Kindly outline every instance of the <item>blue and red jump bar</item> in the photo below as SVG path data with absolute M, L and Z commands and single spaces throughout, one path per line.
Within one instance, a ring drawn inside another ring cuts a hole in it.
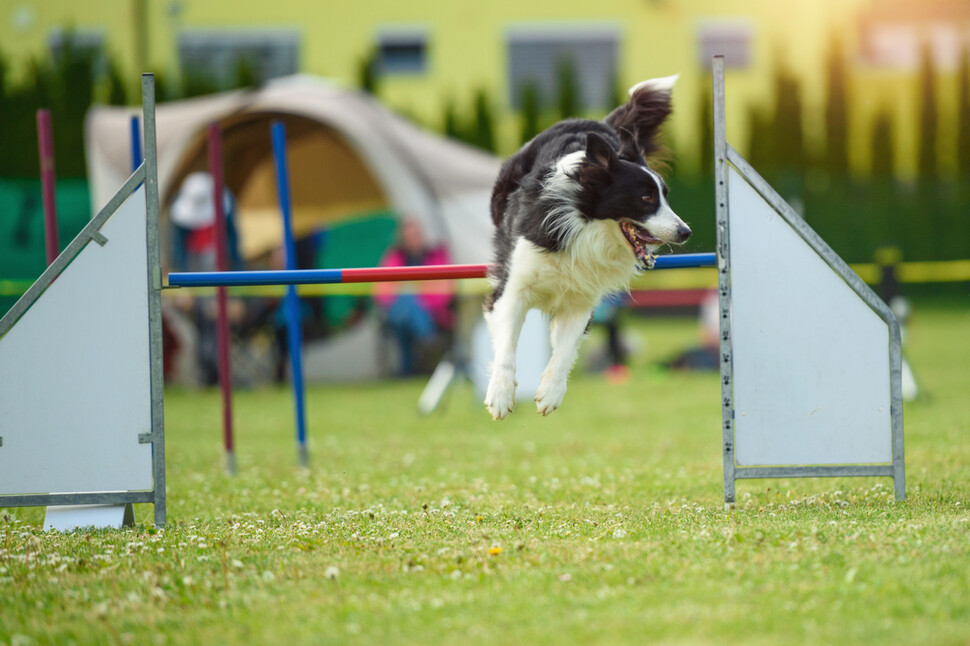
M 472 265 L 433 265 L 429 266 L 286 270 L 215 272 L 181 272 L 168 274 L 168 285 L 174 287 L 256 286 L 279 285 L 361 283 L 482 278 L 486 276 L 488 264 Z M 715 253 L 696 253 L 663 256 L 657 257 L 654 269 L 670 269 L 714 266 L 716 261 Z

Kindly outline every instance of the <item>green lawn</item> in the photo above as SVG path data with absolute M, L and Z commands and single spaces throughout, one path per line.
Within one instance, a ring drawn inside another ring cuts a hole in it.
M 656 363 L 693 342 L 697 333 L 692 320 L 648 321 L 631 326 L 639 345 L 631 381 L 619 386 L 578 370 L 561 411 L 542 419 L 524 402 L 505 423 L 493 423 L 466 385 L 452 390 L 444 408 L 428 419 L 414 412 L 422 381 L 310 388 L 308 402 L 312 469 L 297 469 L 290 394 L 284 390 L 241 391 L 236 398 L 238 477 L 223 474 L 218 393 L 166 392 L 169 523 L 161 532 L 151 527 L 151 506 L 138 506 L 136 529 L 44 535 L 41 509 L 6 509 L 0 529 L 0 643 L 245 644 L 255 643 L 572 644 L 658 643 L 967 644 L 970 635 L 970 308 L 925 306 L 917 307 L 906 348 L 927 396 L 905 408 L 908 501 L 895 503 L 890 479 L 739 481 L 737 511 L 725 512 L 722 501 L 719 386 L 714 375 L 664 373 Z

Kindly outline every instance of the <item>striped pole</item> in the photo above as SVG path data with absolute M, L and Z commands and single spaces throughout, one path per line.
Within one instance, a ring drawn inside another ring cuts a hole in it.
M 49 109 L 39 109 L 36 113 L 36 117 L 40 163 L 40 172 L 44 215 L 45 247 L 47 264 L 50 265 L 59 254 L 59 243 L 57 223 L 55 159 L 51 115 Z
M 308 466 L 303 372 L 302 363 L 302 343 L 300 306 L 295 287 L 291 282 L 288 287 L 284 303 L 287 331 L 288 350 L 290 357 L 294 396 L 299 464 L 304 467 Z M 271 128 L 272 142 L 276 166 L 277 186 L 283 222 L 284 236 L 285 260 L 287 271 L 295 271 L 297 267 L 296 248 L 292 224 L 292 208 L 288 167 L 286 154 L 285 127 L 281 121 L 273 121 Z
M 217 318 L 216 323 L 219 379 L 222 400 L 223 418 L 223 432 L 227 471 L 231 475 L 236 475 L 236 464 L 234 450 L 232 405 L 232 379 L 230 349 L 230 338 L 227 305 L 227 288 L 221 285 L 217 290 Z M 215 219 L 217 269 L 221 272 L 228 271 L 229 266 L 228 253 L 226 216 L 224 210 L 224 181 L 221 146 L 221 134 L 218 124 L 213 124 L 208 128 L 209 167 L 213 180 L 213 199 Z
M 260 271 L 214 272 L 194 272 L 172 273 L 168 274 L 168 285 L 175 287 L 248 286 L 388 282 L 476 278 L 484 278 L 489 265 L 479 264 L 475 265 L 451 265 L 400 267 L 388 267 Z M 658 257 L 653 270 L 699 267 L 713 267 L 716 263 L 716 256 L 713 252 L 664 256 Z

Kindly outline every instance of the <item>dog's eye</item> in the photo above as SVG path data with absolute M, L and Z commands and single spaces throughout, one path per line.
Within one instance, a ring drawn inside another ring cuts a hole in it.
M 656 203 L 656 195 L 646 195 L 642 197 L 643 201 L 648 204 L 652 204 Z

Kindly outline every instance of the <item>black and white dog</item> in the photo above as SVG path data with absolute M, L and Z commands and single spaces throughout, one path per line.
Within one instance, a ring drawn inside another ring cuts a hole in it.
M 577 119 L 563 120 L 537 136 L 503 164 L 492 193 L 491 215 L 496 228 L 494 239 L 495 260 L 489 277 L 493 289 L 485 307 L 495 355 L 484 405 L 495 419 L 504 419 L 515 406 L 515 356 L 518 339 L 527 311 L 536 307 L 551 318 L 552 356 L 542 375 L 536 396 L 537 412 L 547 416 L 562 404 L 569 372 L 595 306 L 607 294 L 628 289 L 630 280 L 643 266 L 652 267 L 655 251 L 664 244 L 685 242 L 692 232 L 666 203 L 667 188 L 663 180 L 643 159 L 658 149 L 658 130 L 671 111 L 671 95 L 676 76 L 644 81 L 631 88 L 629 101 L 609 114 L 602 122 Z

